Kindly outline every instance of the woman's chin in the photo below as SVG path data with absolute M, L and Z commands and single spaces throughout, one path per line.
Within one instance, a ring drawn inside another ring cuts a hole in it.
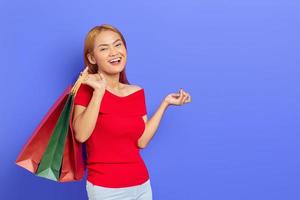
M 124 67 L 122 66 L 121 66 L 114 68 L 115 69 L 111 68 L 109 69 L 108 72 L 110 74 L 116 74 L 121 73 L 124 69 Z

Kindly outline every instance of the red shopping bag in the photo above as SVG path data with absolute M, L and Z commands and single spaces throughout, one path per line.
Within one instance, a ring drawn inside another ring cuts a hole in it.
M 80 180 L 84 175 L 85 168 L 83 156 L 80 155 L 83 151 L 82 145 L 76 141 L 73 130 L 72 123 L 73 119 L 74 105 L 72 105 L 71 118 L 69 126 L 69 132 L 73 134 L 68 134 L 65 147 L 65 151 L 64 152 L 62 168 L 60 180 L 61 182 L 65 182 L 75 180 Z
M 56 181 L 63 182 L 80 180 L 84 177 L 85 166 L 83 157 L 82 144 L 78 142 L 75 138 L 74 133 L 72 126 L 74 106 L 73 104 L 73 100 L 80 85 L 83 78 L 82 73 L 72 88 L 70 84 L 63 93 L 56 101 L 44 117 L 30 138 L 24 146 L 19 155 L 16 161 L 16 164 L 22 167 L 35 174 L 39 166 L 41 160 L 49 143 L 54 129 L 65 105 L 69 95 L 73 95 L 72 100 L 70 118 L 69 123 L 65 125 L 69 127 L 66 135 L 66 139 L 61 163 L 59 179 Z
M 50 109 L 44 117 L 32 135 L 23 148 L 16 161 L 16 164 L 28 170 L 33 173 L 35 173 L 38 167 L 40 161 L 47 146 L 54 128 L 61 112 L 63 108 L 69 92 L 70 91 L 69 86 L 58 99 Z

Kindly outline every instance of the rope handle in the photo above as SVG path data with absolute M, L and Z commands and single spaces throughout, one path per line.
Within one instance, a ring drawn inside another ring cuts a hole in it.
M 87 70 L 88 72 L 88 67 L 87 67 L 81 72 L 80 73 L 80 74 L 78 78 L 74 84 L 71 90 L 71 93 L 75 96 L 82 82 L 86 76 L 87 74 L 88 76 Z

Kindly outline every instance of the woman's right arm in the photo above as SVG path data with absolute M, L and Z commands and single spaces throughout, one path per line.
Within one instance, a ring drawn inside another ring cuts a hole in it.
M 74 114 L 73 121 L 72 126 L 73 124 L 73 129 L 75 133 L 75 137 L 78 142 L 82 143 L 86 141 L 90 136 L 95 128 L 99 112 L 100 106 L 105 90 L 95 89 L 94 89 L 92 97 L 87 107 L 86 107 L 79 105 L 75 105 L 74 110 Z

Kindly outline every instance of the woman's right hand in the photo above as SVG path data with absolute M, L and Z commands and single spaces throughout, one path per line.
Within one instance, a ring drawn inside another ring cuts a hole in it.
M 104 91 L 106 89 L 107 83 L 106 79 L 105 78 L 101 72 L 99 72 L 95 74 L 89 74 L 87 69 L 82 72 L 83 79 L 82 84 L 84 84 L 88 85 L 96 90 Z

